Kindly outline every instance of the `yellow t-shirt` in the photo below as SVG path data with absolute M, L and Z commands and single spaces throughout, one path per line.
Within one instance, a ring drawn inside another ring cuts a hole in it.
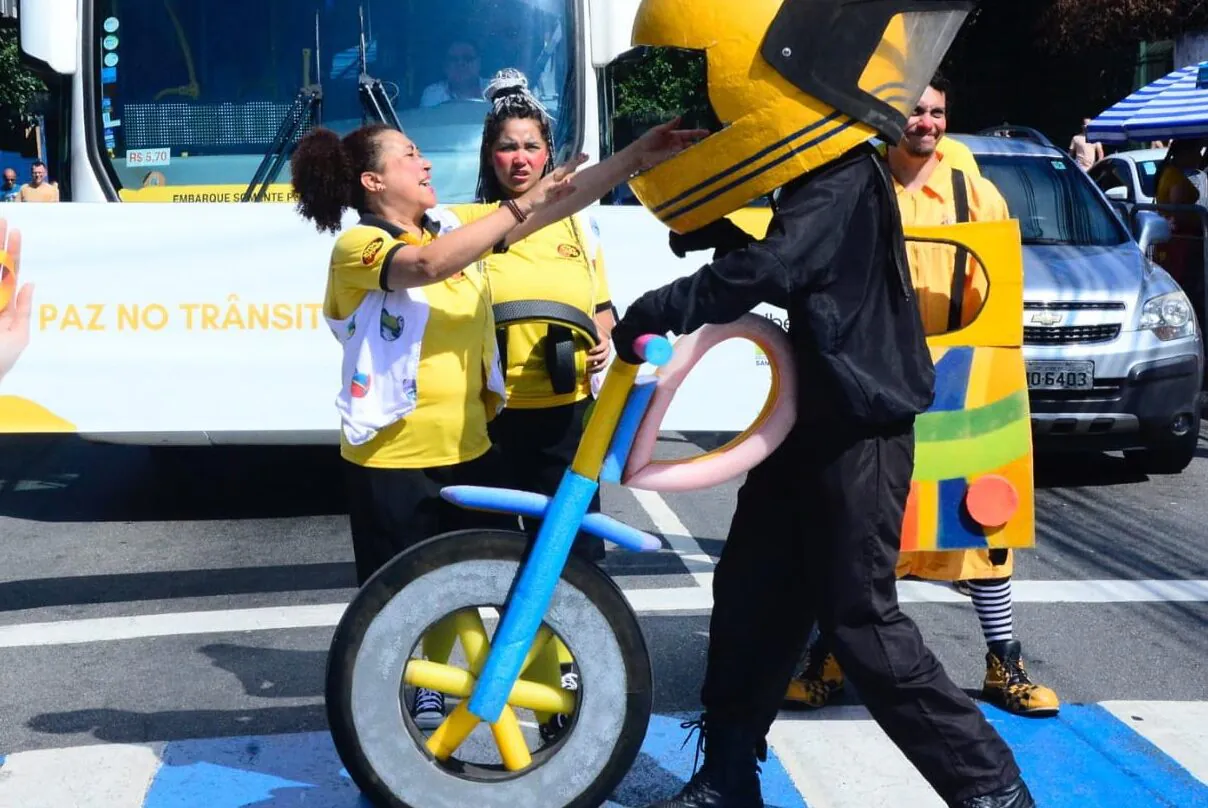
M 596 314 L 612 307 L 602 250 L 585 229 L 593 226 L 581 218 L 569 217 L 544 228 L 511 246 L 506 253 L 493 254 L 485 261 L 494 304 L 523 300 L 548 300 L 572 306 L 594 320 Z M 555 392 L 546 364 L 545 339 L 548 327 L 541 323 L 508 326 L 504 370 L 508 407 L 520 409 L 545 408 L 574 403 L 591 396 L 591 382 L 586 370 L 587 345 L 578 338 L 575 352 L 576 390 L 561 394 Z
M 908 259 L 926 333 L 930 336 L 947 332 L 952 280 L 955 268 L 956 248 L 950 245 L 907 240 Z M 953 166 L 946 160 L 942 159 L 923 187 L 909 194 L 895 178 L 894 185 L 904 226 L 941 226 L 957 223 L 953 186 Z M 1005 200 L 990 181 L 980 176 L 966 173 L 970 221 L 992 221 L 1009 219 L 1009 213 Z M 976 318 L 985 300 L 988 284 L 984 268 L 970 255 L 966 268 L 965 289 L 961 312 L 961 326 L 967 325 Z
M 491 304 L 488 286 L 476 266 L 454 277 L 422 287 L 430 310 L 421 345 L 417 384 L 419 395 L 413 412 L 381 430 L 371 441 L 354 447 L 341 434 L 341 456 L 358 465 L 383 468 L 423 468 L 444 466 L 469 461 L 482 455 L 491 447 L 486 427 L 495 410 L 496 397 L 488 391 L 484 374 L 484 351 L 493 350 Z M 324 306 L 325 315 L 339 320 L 352 315 L 370 290 L 382 288 L 383 273 L 393 252 L 404 245 L 423 245 L 435 239 L 440 231 L 433 222 L 420 239 L 379 218 L 367 216 L 340 236 L 333 249 Z M 497 205 L 464 205 L 445 208 L 464 225 L 493 212 Z

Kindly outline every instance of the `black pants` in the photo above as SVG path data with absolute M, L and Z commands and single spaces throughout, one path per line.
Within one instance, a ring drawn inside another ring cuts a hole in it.
M 513 488 L 553 496 L 557 489 L 578 448 L 588 410 L 593 399 L 589 398 L 574 404 L 538 409 L 504 409 L 489 426 L 490 439 L 499 448 Z M 599 538 L 581 533 L 576 539 L 573 552 L 595 562 L 605 558 L 604 542 Z M 600 497 L 597 490 L 588 509 L 594 513 L 600 511 Z M 526 529 L 535 536 L 537 525 L 526 520 Z
M 348 462 L 344 463 L 349 502 L 349 510 L 358 586 L 362 586 L 373 574 L 395 556 L 412 546 L 434 536 L 451 531 L 475 528 L 517 529 L 516 518 L 459 508 L 438 496 L 442 487 L 453 485 L 476 485 L 499 486 L 503 477 L 498 452 L 493 449 L 480 458 L 457 465 L 419 469 L 370 468 Z
M 716 569 L 707 671 L 702 697 L 708 719 L 749 728 L 757 739 L 764 739 L 778 709 L 815 619 L 830 637 L 836 658 L 859 691 L 873 718 L 942 797 L 950 802 L 984 794 L 1013 782 L 1020 773 L 1012 753 L 971 700 L 951 681 L 924 642 L 915 624 L 898 608 L 895 575 L 901 528 L 913 467 L 914 436 L 909 426 L 877 436 L 855 433 L 851 428 L 803 424 L 769 459 L 751 471 L 741 489 L 728 538 Z

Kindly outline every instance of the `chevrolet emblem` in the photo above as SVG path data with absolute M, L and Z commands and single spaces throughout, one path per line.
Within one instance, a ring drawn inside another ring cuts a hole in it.
M 1058 325 L 1063 321 L 1064 317 L 1061 313 L 1050 311 L 1044 311 L 1033 314 L 1030 321 L 1034 324 L 1049 327 Z

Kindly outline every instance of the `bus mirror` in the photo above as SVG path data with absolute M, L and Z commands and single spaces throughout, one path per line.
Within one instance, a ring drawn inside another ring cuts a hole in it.
M 78 31 L 79 25 L 76 0 L 38 0 L 38 3 L 22 3 L 19 15 L 21 49 L 26 55 L 39 62 L 43 63 L 56 73 L 64 75 L 76 74 L 78 67 Z
M 641 0 L 589 0 L 592 58 L 592 65 L 597 68 L 604 68 L 618 56 L 631 49 L 633 23 Z

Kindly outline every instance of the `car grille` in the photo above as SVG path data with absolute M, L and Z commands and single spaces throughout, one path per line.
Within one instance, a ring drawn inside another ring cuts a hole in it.
M 1024 327 L 1024 345 L 1062 345 L 1095 343 L 1112 341 L 1118 337 L 1121 331 L 1121 324 L 1058 327 Z
M 1026 301 L 1023 309 L 1032 311 L 1039 310 L 1068 311 L 1099 311 L 1126 310 L 1126 306 L 1123 302 L 1115 301 L 1064 301 L 1048 302 Z

